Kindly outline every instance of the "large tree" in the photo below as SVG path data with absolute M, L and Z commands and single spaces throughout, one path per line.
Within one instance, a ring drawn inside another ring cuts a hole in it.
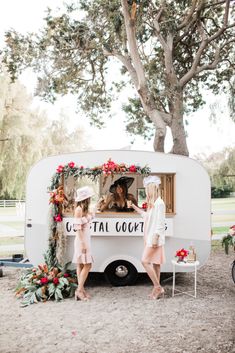
M 80 0 L 80 9 L 75 8 L 73 4 L 67 5 L 62 14 L 55 15 L 49 10 L 45 20 L 45 27 L 37 34 L 30 33 L 24 36 L 13 30 L 6 32 L 7 46 L 4 51 L 4 60 L 14 79 L 25 67 L 32 67 L 38 74 L 38 85 L 37 94 L 53 102 L 58 94 L 72 93 L 77 96 L 78 104 L 98 127 L 102 126 L 104 117 L 110 109 L 110 105 L 116 94 L 130 84 L 133 88 L 129 97 L 129 102 L 123 107 L 128 116 L 127 131 L 147 137 L 154 133 L 154 150 L 163 152 L 167 125 L 171 130 L 173 141 L 172 153 L 188 155 L 184 122 L 184 114 L 197 109 L 204 103 L 201 91 L 202 87 L 218 93 L 221 88 L 234 90 L 235 17 L 232 11 L 235 2 L 228 0 L 108 0 Z M 118 62 L 122 78 L 115 68 Z

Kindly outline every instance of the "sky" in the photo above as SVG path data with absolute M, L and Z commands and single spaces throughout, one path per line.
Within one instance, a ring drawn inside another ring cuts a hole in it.
M 146 141 L 142 138 L 128 135 L 125 131 L 125 115 L 121 110 L 122 99 L 114 105 L 112 111 L 113 116 L 111 120 L 107 120 L 106 127 L 101 130 L 90 127 L 88 120 L 80 117 L 75 113 L 76 109 L 75 100 L 71 97 L 65 97 L 60 99 L 54 105 L 45 103 L 37 98 L 34 99 L 34 106 L 40 107 L 47 112 L 49 116 L 57 117 L 62 109 L 70 116 L 69 125 L 72 131 L 76 126 L 83 126 L 90 140 L 90 145 L 95 149 L 117 149 L 130 148 L 133 150 L 142 150 L 153 151 L 153 141 Z M 216 125 L 209 121 L 210 111 L 210 105 L 218 101 L 225 106 L 225 97 L 215 97 L 209 92 L 204 92 L 203 97 L 207 104 L 196 112 L 187 117 L 188 124 L 186 128 L 187 134 L 187 141 L 189 152 L 191 157 L 203 153 L 207 155 L 214 152 L 219 151 L 226 147 L 235 146 L 235 125 L 229 117 L 228 109 L 224 106 Z M 8 28 L 13 28 L 22 33 L 37 31 L 43 24 L 43 19 L 47 7 L 55 8 L 64 3 L 60 0 L 42 0 L 38 1 L 26 0 L 10 0 L 1 2 L 0 21 L 0 47 L 4 42 L 4 33 Z M 25 73 L 20 79 L 23 84 L 25 84 L 29 92 L 33 92 L 35 85 L 35 77 Z M 166 152 L 170 152 L 172 140 L 169 128 L 166 139 Z

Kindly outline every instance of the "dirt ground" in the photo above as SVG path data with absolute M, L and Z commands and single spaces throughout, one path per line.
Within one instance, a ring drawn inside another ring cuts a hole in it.
M 20 300 L 15 298 L 14 292 L 21 270 L 10 268 L 4 268 L 4 277 L 0 278 L 0 316 L 1 320 L 0 337 L 0 353 L 128 353 L 216 353 L 230 353 L 235 352 L 235 286 L 231 277 L 231 264 L 235 254 L 231 251 L 227 257 L 220 247 L 213 249 L 207 264 L 198 270 L 198 295 L 196 299 L 183 295 L 171 298 L 172 281 L 163 282 L 166 293 L 165 299 L 151 300 L 147 298 L 150 288 L 150 283 L 146 275 L 141 275 L 135 286 L 127 287 L 112 287 L 106 283 L 102 276 L 92 274 L 89 279 L 88 288 L 92 298 L 89 302 L 82 302 L 70 299 L 60 302 L 50 302 L 35 304 L 25 308 L 20 307 Z M 192 289 L 193 284 L 193 274 L 178 274 L 176 281 L 177 287 L 186 290 Z

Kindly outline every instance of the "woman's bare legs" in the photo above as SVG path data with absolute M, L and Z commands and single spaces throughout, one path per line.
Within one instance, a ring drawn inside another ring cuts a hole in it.
M 157 286 L 159 287 L 155 289 L 155 296 L 158 296 L 164 293 L 164 289 L 161 287 L 160 282 L 160 273 L 161 265 L 159 264 L 153 264 L 153 268 L 158 279 L 159 286 Z
M 88 264 L 83 264 L 82 267 L 81 272 L 80 270 L 79 277 L 78 288 L 76 292 L 77 295 L 79 299 L 83 300 L 87 300 L 88 298 L 85 291 L 84 285 L 87 278 L 92 265 L 90 263 Z
M 153 264 L 153 268 L 155 272 L 158 279 L 159 285 L 160 283 L 160 264 Z
M 154 288 L 151 294 L 150 295 L 151 298 L 154 299 L 153 295 L 155 291 L 155 289 L 160 287 L 159 281 L 155 271 L 152 264 L 144 261 L 142 261 L 142 263 L 145 269 L 153 284 Z

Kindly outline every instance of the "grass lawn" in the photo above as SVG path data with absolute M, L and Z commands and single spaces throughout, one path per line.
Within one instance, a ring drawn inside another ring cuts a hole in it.
M 3 208 L 5 207 L 0 207 L 0 215 L 14 215 L 18 214 L 16 212 L 16 208 L 14 207 L 7 207 Z
M 19 244 L 23 244 L 24 242 L 24 237 L 22 236 L 18 236 L 16 237 L 0 237 L 0 245 L 8 245 Z
M 212 227 L 213 233 L 214 234 L 227 234 L 229 230 L 229 229 L 228 225 L 227 227 Z
M 10 222 L 12 221 L 3 222 L 1 221 L 0 225 L 7 226 L 13 228 L 17 230 L 22 230 L 24 227 L 24 221 L 14 221 Z
M 229 198 L 213 199 L 211 200 L 212 208 L 212 213 L 214 209 L 214 211 L 223 210 L 231 210 L 235 211 L 235 197 L 233 197 Z

